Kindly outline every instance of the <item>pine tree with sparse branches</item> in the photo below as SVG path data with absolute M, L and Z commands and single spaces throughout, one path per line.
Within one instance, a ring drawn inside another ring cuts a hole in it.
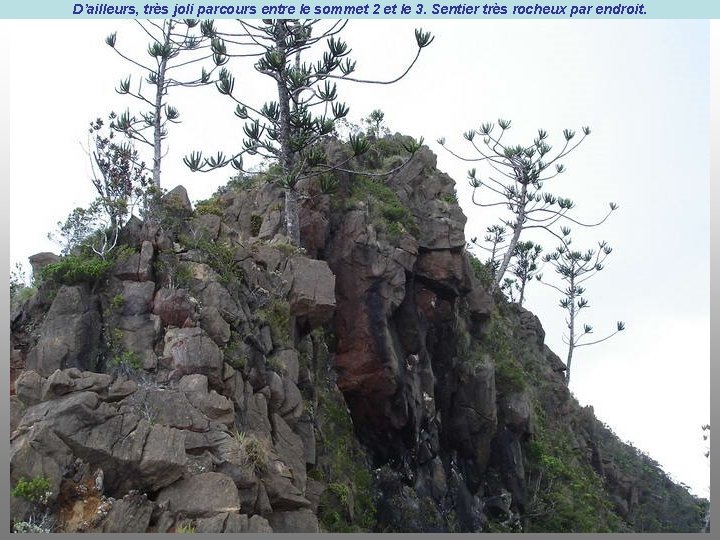
M 602 338 L 591 341 L 585 340 L 593 334 L 593 327 L 588 324 L 583 324 L 582 331 L 578 331 L 580 314 L 584 310 L 591 306 L 585 294 L 586 290 L 585 283 L 599 272 L 604 269 L 604 260 L 612 253 L 612 248 L 604 241 L 598 243 L 598 251 L 591 249 L 585 251 L 573 249 L 570 228 L 565 227 L 561 228 L 562 244 L 552 253 L 547 254 L 543 257 L 543 261 L 553 266 L 556 272 L 566 286 L 564 289 L 544 281 L 541 275 L 537 276 L 539 280 L 561 293 L 560 307 L 567 313 L 565 321 L 568 331 L 563 337 L 563 342 L 568 346 L 565 381 L 569 386 L 573 356 L 576 349 L 604 342 L 625 329 L 625 324 L 621 321 L 616 322 L 616 330 Z
M 196 87 L 210 84 L 214 70 L 227 62 L 227 57 L 209 47 L 215 36 L 214 20 L 179 20 L 167 19 L 158 22 L 135 20 L 142 33 L 151 39 L 146 52 L 151 57 L 150 61 L 135 59 L 118 48 L 117 32 L 108 35 L 105 41 L 116 53 L 131 64 L 143 70 L 143 77 L 135 88 L 129 76 L 120 81 L 116 89 L 119 94 L 132 96 L 149 108 L 137 116 L 127 111 L 118 115 L 112 125 L 113 129 L 123 132 L 127 137 L 141 142 L 153 148 L 152 181 L 157 188 L 161 188 L 161 165 L 163 157 L 163 141 L 168 137 L 168 125 L 180 122 L 179 110 L 166 102 L 170 89 L 177 87 Z M 204 65 L 193 75 L 188 74 L 189 70 L 210 59 L 214 66 L 207 71 Z M 149 90 L 142 87 L 145 82 Z
M 265 19 L 258 24 L 240 20 L 237 32 L 218 32 L 212 42 L 213 52 L 224 56 L 257 58 L 253 68 L 260 74 L 274 80 L 276 97 L 260 106 L 249 103 L 236 92 L 234 75 L 226 68 L 221 69 L 216 84 L 218 91 L 235 101 L 235 115 L 245 121 L 242 149 L 229 157 L 221 152 L 207 159 L 197 150 L 185 158 L 186 165 L 193 171 L 207 171 L 230 164 L 239 171 L 244 171 L 243 155 L 256 155 L 279 164 L 279 173 L 274 175 L 274 181 L 285 190 L 285 223 L 288 236 L 293 245 L 300 246 L 299 206 L 301 193 L 298 186 L 301 180 L 343 168 L 347 163 L 327 165 L 321 142 L 334 132 L 336 122 L 348 116 L 349 107 L 338 99 L 337 80 L 369 84 L 391 84 L 403 78 L 415 64 L 422 50 L 433 41 L 431 34 L 416 29 L 417 53 L 406 69 L 396 78 L 386 81 L 367 80 L 354 77 L 357 62 L 350 58 L 351 48 L 339 37 L 348 21 L 331 22 L 321 20 Z M 369 143 L 364 136 L 352 134 L 349 142 L 354 158 L 369 150 Z M 406 144 L 406 150 L 412 155 L 420 148 L 422 141 Z M 324 48 L 316 61 L 305 61 L 312 52 Z
M 566 169 L 560 161 L 578 147 L 592 131 L 587 127 L 582 127 L 582 136 L 577 140 L 575 131 L 567 129 L 563 131 L 563 143 L 559 151 L 554 152 L 548 141 L 548 133 L 541 129 L 531 144 L 523 145 L 511 145 L 504 141 L 506 133 L 511 127 L 511 121 L 498 119 L 499 134 L 494 123 L 483 123 L 480 128 L 467 131 L 464 136 L 476 154 L 467 158 L 447 148 L 445 138 L 437 141 L 457 158 L 467 162 L 483 162 L 489 170 L 483 179 L 475 167 L 468 171 L 469 183 L 473 189 L 472 202 L 481 208 L 506 207 L 511 215 L 501 221 L 510 233 L 509 239 L 505 237 L 505 230 L 500 237 L 490 231 L 489 240 L 492 247 L 492 263 L 495 268 L 494 281 L 490 289 L 495 290 L 502 283 L 523 231 L 531 229 L 542 229 L 559 238 L 552 226 L 564 221 L 590 228 L 599 225 L 618 207 L 610 202 L 610 211 L 597 223 L 584 223 L 571 217 L 570 212 L 576 205 L 572 200 L 552 195 L 544 190 L 544 183 L 563 173 Z M 489 201 L 483 201 L 476 198 L 480 188 L 489 193 Z

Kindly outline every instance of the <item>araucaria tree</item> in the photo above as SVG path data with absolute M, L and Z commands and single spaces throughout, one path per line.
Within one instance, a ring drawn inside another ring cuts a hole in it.
M 243 171 L 243 155 L 258 155 L 280 165 L 274 180 L 285 190 L 285 223 L 288 236 L 293 245 L 300 246 L 299 204 L 300 200 L 299 182 L 303 179 L 329 171 L 320 143 L 323 138 L 333 133 L 336 121 L 346 117 L 350 107 L 338 101 L 337 80 L 374 84 L 391 84 L 403 78 L 415 64 L 421 52 L 433 39 L 429 33 L 416 30 L 417 53 L 406 69 L 394 80 L 378 81 L 354 78 L 356 62 L 350 58 L 350 48 L 339 36 L 348 21 L 329 22 L 320 20 L 264 19 L 260 24 L 238 21 L 239 27 L 236 33 L 218 32 L 212 44 L 215 54 L 232 57 L 256 57 L 255 71 L 273 80 L 276 91 L 274 99 L 256 107 L 235 93 L 235 78 L 227 68 L 221 69 L 216 85 L 219 92 L 232 98 L 236 104 L 235 115 L 246 121 L 243 129 L 245 136 L 242 149 L 229 158 L 222 153 L 207 159 L 199 152 L 193 152 L 184 162 L 194 171 L 207 171 L 230 163 L 238 170 Z M 353 135 L 350 140 L 354 154 L 359 155 L 368 150 L 368 142 L 362 137 Z M 325 49 L 316 61 L 305 61 L 308 55 L 321 46 Z M 420 146 L 412 142 L 407 149 L 413 154 Z
M 625 329 L 625 324 L 619 320 L 616 324 L 616 330 L 602 338 L 591 341 L 585 341 L 593 332 L 593 327 L 587 323 L 583 325 L 582 331 L 578 331 L 580 312 L 589 307 L 589 303 L 585 295 L 586 289 L 584 283 L 603 269 L 603 262 L 613 250 L 605 241 L 599 243 L 597 251 L 590 249 L 584 252 L 571 248 L 570 228 L 562 227 L 562 244 L 552 253 L 543 256 L 544 261 L 551 264 L 566 286 L 565 290 L 544 281 L 543 282 L 561 293 L 560 307 L 564 309 L 566 313 L 567 334 L 563 334 L 563 341 L 568 346 L 565 381 L 569 386 L 571 371 L 571 365 L 575 349 L 604 342 Z
M 511 215 L 501 221 L 509 230 L 509 240 L 504 235 L 504 229 L 498 237 L 499 229 L 491 232 L 486 239 L 491 245 L 492 257 L 489 262 L 494 271 L 494 281 L 491 289 L 495 290 L 501 284 L 517 246 L 523 231 L 530 229 L 542 229 L 559 238 L 552 226 L 563 220 L 578 225 L 589 227 L 600 225 L 617 206 L 610 202 L 610 211 L 597 223 L 583 223 L 571 217 L 569 213 L 575 206 L 573 200 L 552 195 L 544 190 L 544 183 L 564 172 L 565 168 L 560 161 L 578 147 L 590 133 L 589 127 L 582 127 L 582 137 L 576 138 L 576 132 L 568 129 L 563 131 L 564 142 L 559 151 L 554 152 L 552 147 L 547 141 L 548 133 L 541 129 L 530 145 L 508 145 L 503 140 L 511 125 L 511 121 L 498 119 L 499 134 L 492 123 L 482 124 L 480 128 L 467 131 L 464 136 L 476 153 L 468 158 L 448 149 L 451 154 L 466 162 L 485 162 L 489 172 L 482 179 L 475 167 L 468 172 L 469 182 L 473 189 L 472 200 L 475 205 L 485 208 L 496 207 L 507 207 Z M 489 199 L 484 201 L 475 197 L 482 187 L 489 193 Z M 445 147 L 445 138 L 437 140 Z
M 149 108 L 136 116 L 128 111 L 119 115 L 113 123 L 112 128 L 125 133 L 127 137 L 140 141 L 153 148 L 152 176 L 154 185 L 159 188 L 161 184 L 161 164 L 163 157 L 163 142 L 168 135 L 167 124 L 180 122 L 178 109 L 167 103 L 168 91 L 174 87 L 194 87 L 210 84 L 213 70 L 227 61 L 227 57 L 210 49 L 210 43 L 215 34 L 213 20 L 177 20 L 167 19 L 160 22 L 135 20 L 141 32 L 151 38 L 147 51 L 152 60 L 148 62 L 133 58 L 118 48 L 117 32 L 110 34 L 104 41 L 123 58 L 144 71 L 144 76 L 135 89 L 130 76 L 120 81 L 116 91 L 121 94 L 131 95 Z M 209 71 L 203 66 L 192 76 L 188 74 L 188 70 L 211 58 L 214 66 Z M 143 89 L 143 80 L 149 86 L 149 90 Z
M 515 302 L 514 293 L 518 292 L 518 298 L 517 302 L 522 305 L 525 299 L 525 292 L 527 284 L 536 276 L 539 270 L 538 263 L 538 259 L 542 250 L 541 246 L 531 241 L 519 241 L 516 246 L 508 270 L 515 278 L 505 278 L 502 288 L 509 295 L 511 300 Z

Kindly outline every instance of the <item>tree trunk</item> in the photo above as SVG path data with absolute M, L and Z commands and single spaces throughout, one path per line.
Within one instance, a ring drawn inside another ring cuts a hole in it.
M 291 97 L 284 80 L 283 72 L 279 72 L 276 79 L 278 94 L 279 119 L 280 129 L 279 137 L 280 151 L 280 163 L 284 173 L 290 177 L 294 172 L 295 161 L 293 152 L 290 145 L 291 136 L 290 115 L 290 105 Z M 299 195 L 294 185 L 285 185 L 285 217 L 286 231 L 292 245 L 300 248 L 299 203 Z M 279 32 L 275 37 L 275 41 L 279 50 L 283 50 L 285 36 L 285 32 Z
M 154 104 L 153 131 L 153 167 L 152 171 L 153 179 L 153 183 L 157 188 L 161 188 L 161 171 L 162 149 L 162 115 L 163 97 L 165 89 L 165 78 L 168 58 L 162 57 L 158 63 L 158 67 L 156 91 Z M 164 28 L 165 48 L 170 44 L 170 36 L 172 29 L 172 23 L 170 20 Z
M 566 368 L 567 366 L 565 381 L 566 386 L 569 386 L 571 371 L 571 365 L 575 343 L 574 336 L 575 314 L 576 316 L 575 305 L 575 295 L 572 293 L 570 300 L 570 310 L 568 328 L 569 326 L 569 340 L 568 353 L 566 363 Z M 570 290 L 574 292 L 574 278 L 571 278 L 570 285 Z
M 298 191 L 293 188 L 285 188 L 285 218 L 287 233 L 292 245 L 298 247 L 300 246 L 300 235 L 299 212 L 299 202 Z
M 496 274 L 495 278 L 490 291 L 492 293 L 496 290 L 501 282 L 505 272 L 506 272 L 516 247 L 526 219 L 525 210 L 527 202 L 527 184 L 522 184 L 521 193 L 519 199 L 517 218 L 513 230 L 513 234 L 506 252 Z

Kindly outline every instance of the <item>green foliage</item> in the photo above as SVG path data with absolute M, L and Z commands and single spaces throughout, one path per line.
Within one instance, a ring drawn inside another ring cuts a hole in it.
M 121 310 L 125 303 L 125 299 L 121 294 L 117 294 L 111 299 L 110 304 L 110 308 L 112 311 L 116 311 Z
M 352 421 L 341 395 L 337 390 L 324 388 L 320 390 L 316 415 L 317 424 L 321 426 L 318 442 L 318 465 L 310 474 L 328 485 L 328 493 L 323 496 L 317 516 L 326 532 L 369 532 L 375 527 L 376 519 L 375 490 L 368 457 L 356 438 Z M 348 506 L 352 498 L 354 521 L 349 519 Z
M 43 505 L 47 504 L 52 494 L 52 487 L 49 479 L 44 476 L 38 476 L 28 480 L 24 477 L 20 478 L 12 492 L 12 496 L 18 498 L 22 498 L 34 504 Z
M 371 218 L 376 225 L 393 239 L 397 239 L 400 235 L 406 232 L 415 237 L 419 236 L 419 230 L 415 217 L 401 201 L 391 188 L 381 181 L 361 175 L 355 179 L 352 185 L 350 197 L 345 204 L 356 205 L 361 199 L 369 204 Z
M 523 391 L 527 386 L 527 376 L 521 365 L 513 359 L 506 361 L 496 362 L 495 377 L 496 388 L 499 394 L 503 394 L 519 392 Z
M 458 199 L 456 191 L 452 193 L 443 193 L 440 197 L 440 199 L 448 204 L 456 204 L 458 203 Z
M 34 285 L 30 285 L 25 271 L 20 263 L 16 263 L 15 268 L 10 274 L 10 308 L 12 312 L 23 305 L 37 293 L 37 289 Z
M 107 362 L 107 367 L 114 371 L 122 372 L 128 375 L 139 372 L 142 367 L 142 361 L 140 357 L 136 352 L 125 349 L 123 345 L 123 331 L 115 327 L 110 333 L 108 341 L 108 348 L 109 358 Z
M 205 215 L 207 214 L 221 216 L 223 215 L 223 209 L 221 205 L 221 201 L 217 197 L 212 197 L 212 198 L 205 200 L 197 202 L 195 207 L 195 211 L 197 215 Z
M 492 358 L 495 368 L 495 382 L 497 393 L 502 394 L 520 392 L 528 387 L 528 376 L 524 368 L 517 359 L 519 354 L 518 345 L 514 337 L 510 323 L 499 308 L 495 308 L 483 331 L 483 338 L 465 358 L 465 361 L 476 362 L 485 357 Z
M 267 323 L 270 327 L 274 343 L 279 346 L 286 346 L 291 344 L 291 326 L 290 307 L 287 301 L 279 298 L 273 298 L 268 305 L 257 311 L 260 321 Z
M 245 277 L 241 268 L 236 264 L 235 257 L 235 250 L 232 245 L 227 242 L 216 242 L 208 239 L 203 236 L 199 236 L 191 240 L 186 236 L 182 236 L 180 241 L 189 247 L 199 250 L 205 255 L 207 264 L 219 275 L 222 282 L 227 285 L 233 283 L 243 281 Z M 181 265 L 179 265 L 175 273 L 180 272 Z
M 104 277 L 113 264 L 113 260 L 105 260 L 96 256 L 87 256 L 80 254 L 76 255 L 68 255 L 62 258 L 59 262 L 50 264 L 46 266 L 41 270 L 40 277 L 41 281 L 50 281 L 61 284 L 68 285 L 74 285 L 82 283 L 87 283 L 94 284 Z
M 482 262 L 473 254 L 466 251 L 471 268 L 475 276 L 483 287 L 488 288 L 491 286 L 493 279 L 493 274 L 492 269 Z
M 267 470 L 269 462 L 269 452 L 264 442 L 254 436 L 237 430 L 234 435 L 235 439 L 243 450 L 245 454 L 247 461 L 254 466 L 256 470 L 261 472 Z
M 596 433 L 600 452 L 604 456 L 612 458 L 612 467 L 617 467 L 623 476 L 634 478 L 638 491 L 637 505 L 631 506 L 629 518 L 634 532 L 698 532 L 703 525 L 706 512 L 710 501 L 693 496 L 686 488 L 674 482 L 655 460 L 631 444 L 622 442 L 607 425 L 596 425 Z
M 578 456 L 572 448 L 568 433 L 560 426 L 553 426 L 546 422 L 543 414 L 536 408 L 536 431 L 533 439 L 527 444 L 526 451 L 528 462 L 527 470 L 531 489 L 530 498 L 528 532 L 619 532 L 625 530 L 624 522 L 613 512 L 613 506 L 604 489 L 603 481 L 582 456 Z
M 261 215 L 253 214 L 250 217 L 250 232 L 253 237 L 255 237 L 259 235 L 262 225 L 263 221 L 263 217 Z
M 175 532 L 179 534 L 192 534 L 196 533 L 196 527 L 190 522 L 182 523 L 175 526 Z

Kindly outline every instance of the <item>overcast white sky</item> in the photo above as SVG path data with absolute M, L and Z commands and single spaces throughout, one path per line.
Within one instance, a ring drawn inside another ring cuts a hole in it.
M 622 319 L 628 330 L 605 343 L 576 351 L 571 388 L 583 405 L 588 403 L 619 436 L 649 453 L 677 480 L 690 485 L 696 493 L 707 497 L 710 477 L 700 425 L 709 422 L 709 121 L 708 24 L 704 21 L 421 21 L 352 21 L 345 35 L 358 61 L 358 76 L 393 76 L 413 54 L 415 25 L 432 31 L 437 37 L 408 77 L 392 87 L 340 86 L 341 98 L 351 104 L 351 119 L 357 120 L 379 106 L 393 130 L 424 138 L 439 155 L 439 168 L 454 176 L 468 221 L 467 236 L 481 236 L 492 219 L 470 203 L 465 166 L 433 142 L 442 135 L 458 151 L 466 150 L 462 132 L 501 117 L 514 120 L 508 140 L 527 144 L 541 126 L 553 137 L 588 124 L 594 132 L 565 162 L 568 172 L 547 189 L 577 201 L 577 215 L 590 219 L 604 213 L 610 200 L 621 206 L 604 227 L 575 235 L 575 245 L 591 247 L 603 238 L 615 248 L 603 271 L 587 284 L 591 307 L 585 317 L 599 335 Z M 87 204 L 93 198 L 83 149 L 88 121 L 127 105 L 113 90 L 118 80 L 133 71 L 102 42 L 107 34 L 118 29 L 118 45 L 133 42 L 143 50 L 147 44 L 130 21 L 51 21 L 2 21 L 12 44 L 10 78 L 11 114 L 11 265 L 38 251 L 58 250 L 45 236 L 75 206 Z M 193 200 L 205 198 L 229 177 L 230 171 L 206 175 L 191 174 L 180 161 L 192 149 L 231 151 L 240 144 L 242 123 L 232 115 L 233 105 L 214 90 L 179 91 L 170 96 L 185 122 L 170 131 L 168 155 L 163 163 L 165 188 L 183 183 Z M 557 307 L 558 295 L 536 283 L 527 293 L 527 306 L 541 317 L 550 347 L 564 358 L 562 311 Z M 256 75 L 237 76 L 236 90 L 263 93 Z

